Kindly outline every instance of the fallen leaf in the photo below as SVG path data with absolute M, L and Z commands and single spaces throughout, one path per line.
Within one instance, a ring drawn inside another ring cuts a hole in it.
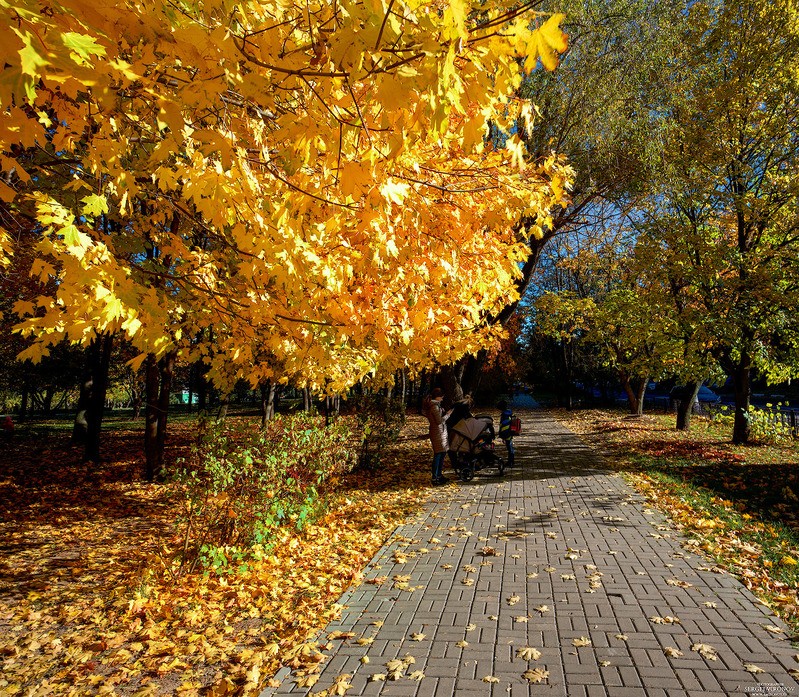
M 675 658 L 683 656 L 683 652 L 678 649 L 674 647 L 665 647 L 663 651 L 665 655 L 671 657 Z
M 521 597 L 516 595 L 514 595 L 508 598 L 507 597 L 507 601 L 508 605 L 512 606 L 518 603 L 521 599 Z
M 683 580 L 673 579 L 669 579 L 665 582 L 669 585 L 678 587 L 685 588 L 693 587 L 693 584 Z
M 426 635 L 422 633 L 414 633 L 410 635 L 410 640 L 415 641 L 420 641 L 424 640 Z
M 540 668 L 525 671 L 522 675 L 523 678 L 527 680 L 531 683 L 539 683 L 547 679 L 549 675 L 549 671 Z
M 744 669 L 749 672 L 753 674 L 757 674 L 766 672 L 763 669 L 756 665 L 752 664 L 743 664 Z
M 321 675 L 317 674 L 311 674 L 305 676 L 296 678 L 294 682 L 295 682 L 298 687 L 303 688 L 309 688 L 314 686 L 318 681 Z
M 328 639 L 334 640 L 339 639 L 346 639 L 351 638 L 355 636 L 355 632 L 348 632 L 340 631 L 336 630 L 328 634 Z
M 496 677 L 491 675 L 487 675 L 482 678 L 482 681 L 488 683 L 498 683 L 500 679 Z
M 718 656 L 715 648 L 709 645 L 702 643 L 694 643 L 690 647 L 692 651 L 698 652 L 704 658 L 708 660 L 717 660 Z
M 625 634 L 617 634 L 616 633 L 615 638 L 623 641 L 627 641 L 628 640 L 628 636 Z
M 469 646 L 468 642 L 464 640 L 459 640 L 455 645 L 460 648 L 465 648 Z
M 461 584 L 465 585 L 466 586 L 470 586 L 474 585 L 474 579 L 469 578 L 465 578 L 461 580 Z
M 470 631 L 474 631 L 476 628 L 477 630 L 477 625 L 472 623 L 470 623 L 465 627 L 465 631 L 469 632 Z
M 420 670 L 416 670 L 418 671 L 414 671 L 408 675 L 408 678 L 412 680 L 421 681 L 425 676 L 424 672 Z
M 717 603 L 709 601 L 703 603 L 704 606 L 710 608 L 718 608 Z
M 360 659 L 360 663 L 364 664 L 368 664 L 370 661 L 370 660 L 368 656 L 362 656 Z
M 534 648 L 530 647 L 523 647 L 516 650 L 516 656 L 524 660 L 538 660 L 542 655 L 540 651 Z
M 600 661 L 599 662 L 599 666 L 603 667 L 607 667 L 611 665 L 610 661 L 604 660 Z
M 380 673 L 375 673 L 377 674 L 372 674 L 369 679 L 369 681 L 373 682 L 378 681 L 385 681 L 387 676 L 386 674 Z
M 576 647 L 584 647 L 592 645 L 591 640 L 586 637 L 580 637 L 572 640 L 572 644 Z
M 550 610 L 549 606 L 545 605 L 541 605 L 533 609 L 543 615 L 545 613 L 549 612 Z
M 774 625 L 763 625 L 764 629 L 774 634 L 783 634 L 784 630 Z

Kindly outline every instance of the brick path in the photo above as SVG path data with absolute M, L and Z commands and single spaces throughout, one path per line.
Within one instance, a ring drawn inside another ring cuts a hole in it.
M 438 490 L 422 515 L 400 527 L 367 568 L 366 578 L 388 577 L 382 585 L 364 584 L 346 593 L 340 602 L 347 606 L 340 620 L 325 630 L 355 632 L 354 638 L 333 640 L 320 679 L 311 690 L 297 688 L 286 670 L 278 674 L 281 686 L 262 695 L 302 695 L 331 687 L 338 675 L 349 674 L 352 687 L 345 694 L 405 697 L 485 697 L 501 695 L 564 695 L 568 697 L 652 697 L 799 694 L 799 685 L 787 672 L 799 668 L 786 635 L 767 630 L 766 626 L 788 629 L 732 577 L 709 569 L 710 563 L 681 548 L 679 535 L 616 475 L 604 469 L 600 457 L 567 430 L 541 412 L 523 413 L 524 433 L 517 440 L 517 467 L 501 480 L 481 473 L 469 484 L 457 482 Z M 401 665 L 399 680 L 369 681 L 371 674 L 387 674 L 386 662 L 412 655 L 416 663 Z M 538 667 L 549 673 L 541 683 L 530 683 L 522 674 Z M 696 644 L 711 645 L 718 654 L 714 661 L 691 649 Z M 538 660 L 525 660 L 516 653 L 526 646 L 541 651 Z M 765 672 L 752 675 L 743 665 L 753 663 Z M 675 648 L 682 655 L 666 656 L 666 647 Z M 375 639 L 372 644 L 357 645 L 357 638 Z M 498 555 L 484 555 L 483 547 L 492 547 Z M 420 680 L 409 677 L 416 670 L 425 674 Z

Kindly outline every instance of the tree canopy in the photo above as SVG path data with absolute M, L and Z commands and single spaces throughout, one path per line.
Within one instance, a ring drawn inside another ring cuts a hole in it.
M 534 109 L 514 96 L 524 74 L 539 63 L 551 70 L 566 47 L 560 15 L 537 15 L 532 2 L 509 10 L 503 3 L 419 2 L 88 3 L 80 1 L 49 5 L 0 2 L 3 14 L 0 139 L 3 259 L 8 259 L 21 230 L 35 231 L 33 275 L 54 290 L 17 303 L 22 332 L 37 339 L 23 355 L 36 360 L 63 339 L 86 344 L 102 333 L 123 332 L 144 358 L 175 352 L 212 362 L 211 377 L 221 383 L 245 375 L 253 382 L 278 377 L 339 391 L 366 375 L 387 378 L 398 367 L 444 363 L 489 344 L 499 331 L 484 320 L 514 298 L 514 281 L 529 237 L 543 234 L 554 206 L 565 203 L 570 170 L 556 154 L 525 162 L 517 123 L 533 126 Z M 508 134 L 503 150 L 486 144 L 488 123 Z

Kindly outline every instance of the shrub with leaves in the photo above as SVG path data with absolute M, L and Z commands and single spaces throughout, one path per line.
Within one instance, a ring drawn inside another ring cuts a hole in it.
M 751 423 L 751 435 L 755 440 L 765 443 L 785 443 L 794 441 L 796 424 L 791 419 L 791 413 L 785 410 L 790 406 L 788 402 L 779 402 L 775 404 L 768 403 L 762 408 L 751 404 L 746 415 L 747 420 Z M 734 419 L 734 410 L 726 405 L 722 405 L 713 418 L 731 427 Z M 794 420 L 798 417 L 794 416 Z
M 225 423 L 207 422 L 201 424 L 197 440 L 189 458 L 179 462 L 171 478 L 185 504 L 176 522 L 179 535 L 169 566 L 175 574 L 195 570 L 198 566 L 211 567 L 218 571 L 235 570 L 251 558 L 265 554 L 273 546 L 276 531 L 287 525 L 300 529 L 317 517 L 324 510 L 324 491 L 335 479 L 336 475 L 350 468 L 353 460 L 351 421 L 341 419 L 326 427 L 317 419 L 300 414 L 275 418 L 263 429 L 254 422 Z

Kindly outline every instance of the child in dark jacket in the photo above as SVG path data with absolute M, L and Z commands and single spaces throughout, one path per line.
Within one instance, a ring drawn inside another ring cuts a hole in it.
M 507 449 L 508 457 L 507 467 L 514 467 L 515 451 L 513 441 L 513 435 L 511 431 L 511 420 L 513 417 L 513 413 L 506 400 L 501 400 L 498 404 L 498 408 L 501 410 L 499 432 L 499 436 L 505 443 Z

